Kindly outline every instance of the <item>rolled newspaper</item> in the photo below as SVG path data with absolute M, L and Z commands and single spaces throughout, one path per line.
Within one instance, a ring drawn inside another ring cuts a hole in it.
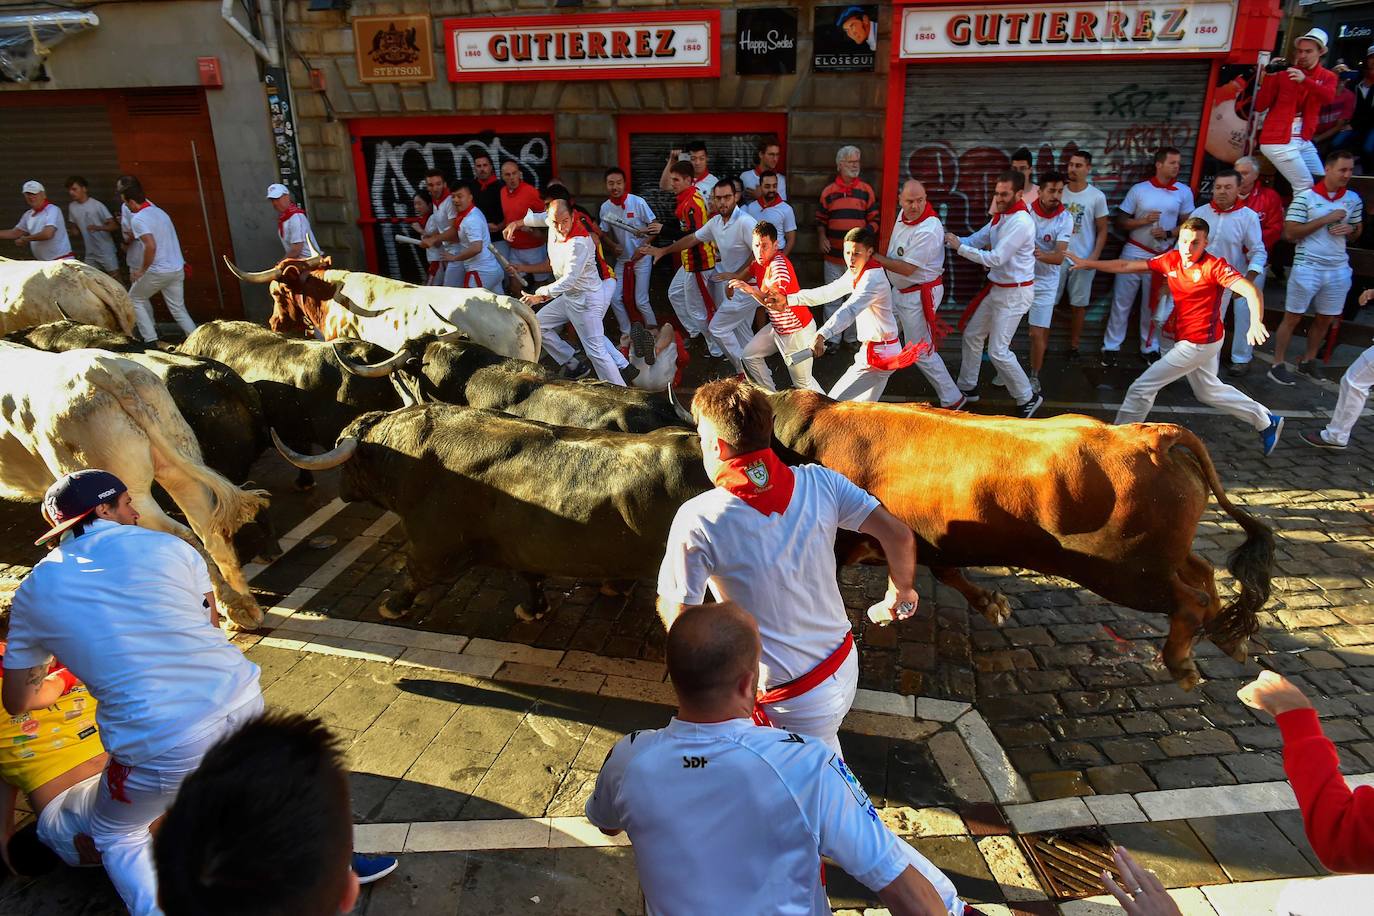
M 604 220 L 607 224 L 628 232 L 638 237 L 643 237 L 649 234 L 647 229 L 642 227 L 636 227 L 618 216 L 612 214 L 604 217 Z
M 891 596 L 885 596 L 884 598 L 870 607 L 867 612 L 869 619 L 874 623 L 880 626 L 886 626 L 896 620 L 905 620 L 914 614 L 915 604 L 911 602 L 903 602 L 897 607 L 895 618 L 890 604 Z
M 414 246 L 422 246 L 423 242 L 419 239 L 409 236 L 397 233 L 394 237 L 395 240 L 400 243 Z
M 786 355 L 785 360 L 788 365 L 796 365 L 808 359 L 814 358 L 814 352 L 808 348 L 805 348 Z
M 487 242 L 487 248 L 494 256 L 503 270 L 509 275 L 513 273 L 518 279 L 524 289 L 531 289 L 532 278 L 528 276 L 515 271 L 511 263 L 492 242 Z

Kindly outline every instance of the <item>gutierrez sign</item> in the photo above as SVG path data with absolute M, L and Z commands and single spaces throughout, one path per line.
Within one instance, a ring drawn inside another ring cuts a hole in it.
M 694 12 L 622 13 L 558 16 L 492 17 L 443 20 L 450 81 L 507 81 L 719 76 L 720 11 Z
M 1196 54 L 1217 53 L 1229 50 L 1236 7 L 1230 2 L 1123 1 L 1042 5 L 908 7 L 904 9 L 901 24 L 899 54 L 902 59 L 917 59 L 1058 56 L 1085 56 L 1113 52 L 1184 53 Z

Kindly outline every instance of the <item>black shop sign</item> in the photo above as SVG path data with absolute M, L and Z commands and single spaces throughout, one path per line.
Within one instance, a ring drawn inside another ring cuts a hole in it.
M 737 12 L 736 73 L 740 75 L 766 75 L 791 74 L 796 72 L 796 48 L 798 33 L 798 17 L 795 9 L 777 8 L 749 8 Z

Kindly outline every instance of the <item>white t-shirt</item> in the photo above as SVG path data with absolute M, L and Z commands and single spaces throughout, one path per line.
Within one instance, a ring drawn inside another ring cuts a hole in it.
M 423 228 L 423 234 L 428 235 L 432 235 L 437 234 L 440 230 L 438 225 L 439 217 L 437 210 L 433 209 L 426 218 Z M 427 262 L 435 262 L 441 260 L 441 250 L 437 247 L 430 247 L 425 249 Z
M 1036 264 L 1033 254 L 1035 246 L 1035 228 L 1033 219 L 1028 211 L 1017 211 L 998 220 L 996 225 L 990 222 L 967 238 L 962 239 L 958 254 L 987 268 L 987 276 L 990 283 L 1019 284 L 1034 280 Z
M 746 192 L 753 191 L 756 195 L 761 179 L 759 173 L 754 169 L 749 169 L 740 174 L 740 181 Z M 778 184 L 778 195 L 785 200 L 788 196 L 785 176 L 778 172 L 777 176 Z
M 136 767 L 179 745 L 204 735 L 236 707 L 258 695 L 259 670 L 209 620 L 203 596 L 212 590 L 208 570 L 200 554 L 178 537 L 148 529 L 97 519 L 82 536 L 65 540 L 35 566 L 14 595 L 4 667 L 9 670 L 39 666 L 55 655 L 84 683 L 98 702 L 97 721 L 105 747 L 120 763 Z
M 1152 211 L 1159 211 L 1158 226 L 1171 234 L 1180 223 L 1188 217 L 1195 207 L 1193 193 L 1189 186 L 1177 182 L 1167 187 L 1161 187 L 1152 179 L 1136 183 L 1119 206 L 1120 212 L 1131 218 Z M 1123 249 L 1121 257 L 1127 259 L 1143 259 L 1163 254 L 1172 249 L 1173 243 L 1168 239 L 1156 239 L 1151 235 L 1152 225 L 1145 225 L 1129 232 L 1129 242 Z
M 1108 216 L 1108 207 L 1105 194 L 1089 183 L 1082 191 L 1073 191 L 1066 185 L 1062 198 L 1064 205 L 1073 216 L 1073 233 L 1069 245 L 1069 253 L 1082 258 L 1090 258 L 1097 241 L 1097 219 Z
M 461 250 L 477 242 L 482 244 L 476 255 L 462 262 L 464 271 L 501 272 L 501 267 L 495 256 L 488 247 L 491 241 L 489 227 L 485 216 L 480 209 L 474 205 L 463 218 L 459 224 L 456 248 Z
M 701 193 L 704 199 L 709 202 L 712 190 L 719 180 L 719 179 L 709 172 L 701 178 L 694 181 L 694 184 Z
M 780 247 L 786 244 L 785 233 L 797 231 L 797 226 L 794 209 L 785 199 L 780 199 L 770 206 L 765 207 L 757 200 L 751 202 L 744 207 L 745 212 L 758 222 L 767 221 L 771 223 L 779 233 L 778 243 Z
M 303 213 L 295 213 L 279 226 L 279 236 L 282 242 L 284 250 L 289 250 L 293 246 L 299 243 L 304 243 L 299 258 L 308 258 L 316 256 L 322 253 L 320 246 L 315 238 L 307 216 Z
M 456 220 L 456 206 L 450 194 L 435 206 L 433 221 L 435 233 L 443 233 L 448 231 L 454 224 Z M 461 249 L 456 240 L 442 243 L 439 247 L 445 253 L 455 253 Z
M 55 230 L 54 236 L 46 240 L 29 242 L 29 249 L 35 260 L 56 260 L 73 254 L 63 215 L 57 206 L 50 202 L 37 214 L 27 208 L 14 227 L 28 234 L 36 234 L 52 226 Z
M 69 221 L 77 226 L 85 246 L 84 261 L 103 270 L 115 270 L 118 266 L 116 250 L 111 233 L 103 229 L 91 230 L 90 225 L 101 225 L 113 217 L 103 202 L 93 197 L 89 197 L 83 202 L 72 201 L 68 206 Z
M 126 202 L 121 204 L 121 214 L 120 221 L 122 234 L 133 237 L 126 244 L 125 253 L 126 263 L 133 269 L 142 269 L 144 247 L 142 241 L 132 233 L 132 212 Z
M 917 266 L 917 272 L 909 276 L 888 271 L 887 275 L 891 284 L 898 290 L 907 289 L 914 285 L 927 283 L 943 275 L 944 267 L 944 228 L 938 217 L 932 216 L 913 224 L 906 223 L 900 215 L 891 233 L 886 254 L 888 258 L 907 261 Z
M 1211 202 L 1197 208 L 1191 215 L 1207 222 L 1209 227 L 1207 251 L 1223 259 L 1239 272 L 1246 273 L 1253 271 L 1258 275 L 1263 275 L 1268 256 L 1263 244 L 1262 229 L 1258 213 L 1240 202 L 1229 211 L 1217 211 Z
M 847 268 L 833 281 L 821 287 L 801 291 L 788 296 L 788 305 L 820 306 L 844 298 L 843 303 L 836 309 L 817 333 L 828 340 L 834 340 L 853 322 L 858 340 L 865 342 L 889 342 L 897 340 L 898 332 L 892 304 L 892 287 L 884 270 L 874 268 L 862 271 L 856 279 Z
M 828 856 L 868 889 L 880 891 L 912 864 L 930 880 L 951 912 L 961 915 L 964 906 L 948 878 L 884 826 L 863 788 L 843 761 L 819 741 L 739 719 L 713 723 L 692 723 L 673 718 L 666 728 L 634 732 L 621 739 L 607 756 L 584 814 L 599 828 L 626 831 L 633 844 L 637 869 L 649 913 L 655 916 L 774 913 L 827 915 L 832 911 L 820 878 L 820 856 Z
M 762 642 L 762 689 L 791 680 L 812 670 L 841 644 L 850 626 L 836 580 L 835 535 L 838 528 L 857 530 L 880 502 L 840 474 L 815 464 L 793 468 L 795 482 L 791 499 L 784 513 L 766 516 L 724 489 L 714 488 L 683 503 L 675 516 L 658 579 L 658 595 L 667 604 L 701 604 L 708 584 L 717 599 L 735 601 L 758 621 Z M 873 275 L 882 278 L 882 271 L 869 271 Z
M 718 213 L 694 233 L 696 238 L 705 243 L 716 243 L 719 253 L 719 266 L 716 272 L 735 273 L 753 261 L 752 234 L 757 220 L 736 206 L 731 213 L 729 222 L 724 221 Z
M 184 269 L 185 263 L 175 229 L 169 216 L 157 206 L 147 203 L 144 207 L 132 215 L 131 226 L 134 237 L 140 239 L 151 234 L 156 246 L 154 259 L 148 270 L 153 273 L 174 272 Z M 143 267 L 141 262 L 131 265 L 136 269 Z
M 655 221 L 655 216 L 650 206 L 639 195 L 627 194 L 621 206 L 608 199 L 602 203 L 599 214 L 600 228 L 612 236 L 621 249 L 617 261 L 627 261 L 631 259 L 639 247 L 644 243 L 644 239 L 607 222 L 607 216 L 613 216 L 637 228 L 643 228 Z
M 1361 196 L 1347 188 L 1334 202 L 1312 188 L 1295 196 L 1285 215 L 1285 221 L 1303 223 L 1312 221 L 1339 209 L 1346 210 L 1345 224 L 1359 225 L 1364 215 Z M 1346 250 L 1348 237 L 1332 235 L 1328 226 L 1307 235 L 1296 243 L 1293 264 L 1325 268 L 1349 266 L 1349 258 Z
M 1057 249 L 1059 243 L 1070 241 L 1073 229 L 1073 215 L 1062 206 L 1053 217 L 1042 217 L 1035 207 L 1031 206 L 1030 211 L 1035 228 L 1035 248 L 1043 252 L 1051 252 Z M 1045 263 L 1037 260 L 1035 264 L 1035 280 L 1038 285 L 1047 285 L 1057 289 L 1061 265 Z

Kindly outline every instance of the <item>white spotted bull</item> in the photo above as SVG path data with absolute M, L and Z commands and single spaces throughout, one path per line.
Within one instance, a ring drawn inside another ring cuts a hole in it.
M 11 260 L 0 257 L 0 334 L 55 321 L 66 319 L 131 334 L 134 327 L 134 307 L 126 290 L 117 282 L 99 269 L 72 259 L 57 261 Z

